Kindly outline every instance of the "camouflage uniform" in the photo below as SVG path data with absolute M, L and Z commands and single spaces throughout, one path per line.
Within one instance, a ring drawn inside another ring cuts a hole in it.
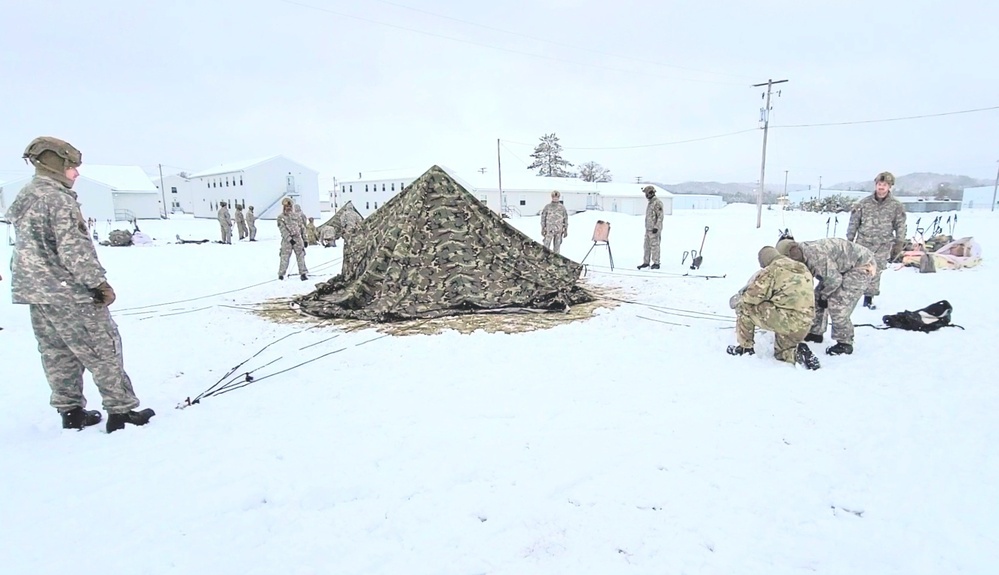
M 660 259 L 660 252 L 663 218 L 664 220 L 664 208 L 661 200 L 654 196 L 654 189 L 649 186 L 645 190 L 652 189 L 653 191 L 651 195 L 647 192 L 648 203 L 645 216 L 645 234 L 643 250 L 643 265 L 652 264 L 658 266 Z
M 239 240 L 242 240 L 247 237 L 248 234 L 245 220 L 242 206 L 237 204 L 236 209 L 235 219 L 238 232 Z
M 775 356 L 778 360 L 792 364 L 796 363 L 796 348 L 808 332 L 814 316 L 813 276 L 804 264 L 776 254 L 774 249 L 774 259 L 752 277 L 747 285 L 737 294 L 738 300 L 734 301 L 737 314 L 736 334 L 739 347 L 751 350 L 754 346 L 754 330 L 758 327 L 775 333 Z
M 336 247 L 336 239 L 339 235 L 338 229 L 333 225 L 332 224 L 320 226 L 317 230 L 319 242 L 325 247 Z
M 246 220 L 248 236 L 248 241 L 256 241 L 255 237 L 257 231 L 255 222 L 257 218 L 254 212 L 254 206 L 248 206 L 248 211 L 246 215 Z
M 314 222 L 310 217 L 305 226 L 305 229 L 307 245 L 316 245 L 318 242 L 318 231 Z
M 308 272 L 305 260 L 305 235 L 301 217 L 290 209 L 286 209 L 277 217 L 277 224 L 281 235 L 279 273 L 279 277 L 284 277 L 288 268 L 292 251 L 295 253 L 299 274 L 305 276 Z
M 873 194 L 856 203 L 853 207 L 846 235 L 847 239 L 867 248 L 874 253 L 877 266 L 877 271 L 872 281 L 864 292 L 864 296 L 877 296 L 880 292 L 880 279 L 882 271 L 886 268 L 894 252 L 901 251 L 907 233 L 906 224 L 906 212 L 903 204 L 890 193 L 881 201 Z
M 815 291 L 816 302 L 823 298 L 827 303 L 827 309 L 822 309 L 816 304 L 816 314 L 809 333 L 817 335 L 824 333 L 828 320 L 832 322 L 832 337 L 836 342 L 853 345 L 854 329 L 850 316 L 877 270 L 874 255 L 869 249 L 842 238 L 823 238 L 813 241 L 797 242 L 805 263 L 819 283 Z M 781 240 L 776 247 L 782 255 L 787 255 L 794 242 L 789 240 Z
M 217 218 L 220 224 L 221 234 L 221 243 L 226 244 L 231 244 L 232 221 L 230 213 L 225 203 L 222 203 L 217 214 Z
M 567 235 L 568 219 L 567 209 L 555 198 L 542 209 L 541 216 L 542 233 L 545 247 L 551 249 L 556 253 L 560 253 L 561 240 Z
M 30 317 L 46 377 L 51 389 L 50 404 L 62 413 L 87 406 L 83 391 L 83 372 L 89 370 L 102 397 L 104 409 L 111 414 L 126 414 L 139 405 L 129 377 L 123 367 L 122 343 L 117 327 L 105 305 L 96 302 L 95 295 L 105 288 L 111 291 L 91 240 L 75 194 L 70 188 L 73 182 L 57 169 L 48 168 L 51 174 L 38 164 L 47 162 L 43 152 L 37 159 L 35 177 L 21 191 L 6 213 L 16 227 L 16 243 L 11 260 L 13 304 L 29 304 Z M 79 166 L 79 152 L 64 163 L 68 167 Z
M 344 239 L 345 245 L 353 234 L 354 234 L 361 225 L 363 221 L 360 216 L 360 215 L 353 211 L 345 211 L 341 217 L 341 229 L 339 230 L 340 236 Z

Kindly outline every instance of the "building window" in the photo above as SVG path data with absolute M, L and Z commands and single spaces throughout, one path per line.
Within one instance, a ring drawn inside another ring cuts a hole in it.
M 386 187 L 384 183 L 382 183 L 382 190 L 383 192 L 386 191 Z
M 404 184 L 400 182 L 400 184 L 399 189 L 402 190 L 404 189 Z
M 376 202 L 374 202 L 374 207 L 377 211 L 378 207 L 378 203 Z
M 206 181 L 206 187 L 210 188 L 211 187 L 210 182 L 206 180 L 205 183 Z
M 177 194 L 178 192 L 176 187 L 171 187 L 171 193 L 173 194 Z
M 341 188 L 341 193 L 345 193 L 346 191 L 346 186 L 342 185 Z
M 369 190 L 369 185 L 366 184 L 365 187 L 365 192 L 368 192 Z
M 370 202 L 366 202 L 366 209 L 370 209 Z
M 352 191 L 352 185 L 350 185 L 349 188 L 350 193 L 352 193 L 353 189 Z
M 243 180 L 242 175 L 240 175 L 239 184 L 241 187 L 243 184 Z
M 526 200 L 522 199 L 519 201 L 519 205 L 521 206 L 525 206 L 526 204 Z
M 391 185 L 391 191 L 395 191 L 395 186 L 394 181 Z
M 229 187 L 229 179 L 227 176 L 225 182 L 226 187 Z

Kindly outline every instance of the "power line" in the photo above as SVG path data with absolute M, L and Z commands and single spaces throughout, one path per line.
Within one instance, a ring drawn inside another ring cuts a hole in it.
M 624 146 L 594 147 L 563 147 L 564 150 L 618 150 L 627 149 L 650 148 L 690 143 L 715 139 L 723 138 L 750 132 L 755 132 L 760 128 L 751 128 L 732 132 L 703 137 L 651 144 L 647 144 Z M 528 146 L 534 146 L 537 144 L 531 144 L 504 140 L 504 142 L 512 144 Z
M 716 72 L 681 66 L 600 51 L 594 49 L 556 41 L 514 31 L 507 30 L 417 8 L 385 0 L 374 0 L 381 3 L 432 16 L 497 32 L 503 33 L 567 48 L 586 51 L 591 53 L 653 65 L 685 71 L 738 78 L 749 78 L 749 76 L 720 72 Z
M 670 80 L 725 85 L 742 85 L 738 83 L 673 77 L 630 70 L 597 64 L 581 62 L 497 46 L 453 37 L 399 25 L 389 23 L 365 17 L 348 14 L 292 0 L 279 0 L 280 2 L 348 18 L 397 29 L 466 44 L 489 48 L 495 50 L 580 66 L 607 70 L 629 74 L 641 74 L 645 76 L 654 77 Z
M 963 110 L 919 115 L 890 118 L 869 120 L 862 120 L 824 123 L 781 125 L 771 126 L 771 128 L 802 128 L 864 124 L 878 123 L 899 121 L 964 114 L 988 111 L 999 110 L 999 106 L 987 107 Z

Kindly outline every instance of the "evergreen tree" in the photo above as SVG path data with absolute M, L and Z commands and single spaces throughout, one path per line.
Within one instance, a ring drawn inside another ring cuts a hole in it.
M 535 161 L 527 168 L 531 170 L 538 169 L 538 176 L 570 177 L 574 175 L 565 168 L 573 166 L 573 165 L 561 157 L 562 148 L 556 135 L 554 133 L 547 134 L 540 138 L 540 141 L 531 156 Z

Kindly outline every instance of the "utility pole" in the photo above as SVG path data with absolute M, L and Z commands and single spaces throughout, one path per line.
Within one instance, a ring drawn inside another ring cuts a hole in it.
M 756 84 L 752 87 L 759 87 L 766 86 L 767 90 L 765 94 L 765 106 L 761 110 L 761 120 L 764 124 L 763 128 L 764 132 L 762 150 L 761 173 L 759 181 L 759 185 L 757 201 L 757 228 L 761 228 L 762 208 L 762 204 L 764 191 L 766 155 L 766 151 L 768 134 L 770 106 L 772 90 L 773 85 L 788 82 L 787 79 L 775 81 L 770 79 L 765 83 Z M 780 90 L 776 95 L 780 96 Z
M 167 207 L 164 182 L 162 168 L 162 164 L 158 164 L 160 180 L 161 195 L 162 199 L 164 213 L 162 218 L 167 219 L 169 213 Z
M 498 178 L 498 183 L 500 199 L 500 215 L 502 216 L 506 210 L 506 203 L 502 185 L 501 155 L 500 154 L 501 140 L 497 137 L 497 156 Z
M 818 189 L 818 199 L 821 200 L 822 182 L 822 176 L 819 176 Z
M 642 180 L 642 176 L 635 176 L 636 184 L 640 184 Z
M 997 173 L 996 182 L 994 188 L 994 190 L 992 202 L 991 211 L 995 211 L 997 191 L 999 191 L 999 169 L 997 169 Z
M 485 167 L 480 167 L 478 171 L 483 174 L 487 171 L 487 168 Z

